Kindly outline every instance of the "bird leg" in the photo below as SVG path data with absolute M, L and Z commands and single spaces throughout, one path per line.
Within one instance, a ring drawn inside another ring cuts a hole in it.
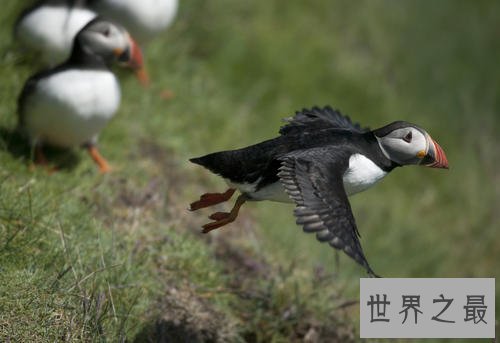
M 48 165 L 48 161 L 44 153 L 41 145 L 40 144 L 36 144 L 35 149 L 35 158 L 34 163 L 38 165 L 46 166 Z
M 219 228 L 232 222 L 236 219 L 239 212 L 240 207 L 245 203 L 248 198 L 245 194 L 241 194 L 237 199 L 234 206 L 230 212 L 216 212 L 209 216 L 210 220 L 211 219 L 215 221 L 204 225 L 203 227 L 202 233 L 207 233 L 215 229 Z
M 107 173 L 111 171 L 111 168 L 107 161 L 102 156 L 94 145 L 90 144 L 86 147 L 89 154 L 94 161 L 99 167 L 100 172 L 103 173 Z
M 194 202 L 190 204 L 189 210 L 192 211 L 211 206 L 227 201 L 231 198 L 235 191 L 235 189 L 231 188 L 226 191 L 227 192 L 221 193 L 207 193 L 200 196 L 200 200 Z
M 36 166 L 40 166 L 46 169 L 49 175 L 57 171 L 57 168 L 53 166 L 51 167 L 48 160 L 45 155 L 42 145 L 40 143 L 36 143 L 34 146 L 34 159 L 32 163 L 31 162 L 29 167 L 30 171 L 34 171 Z

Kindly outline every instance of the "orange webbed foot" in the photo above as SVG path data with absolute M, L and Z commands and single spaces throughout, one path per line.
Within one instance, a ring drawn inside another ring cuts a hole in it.
M 245 194 L 241 194 L 237 199 L 235 204 L 233 208 L 230 212 L 216 212 L 209 216 L 209 220 L 210 219 L 214 220 L 214 222 L 208 223 L 202 226 L 202 233 L 207 233 L 213 230 L 217 229 L 230 223 L 234 221 L 237 217 L 240 209 L 243 204 L 249 198 Z
M 226 192 L 222 193 L 208 193 L 201 195 L 199 200 L 194 202 L 190 204 L 189 211 L 194 211 L 203 208 L 212 206 L 226 201 L 230 199 L 236 190 L 229 188 Z
M 218 212 L 211 214 L 209 217 L 209 219 L 211 219 L 215 221 L 218 221 L 223 220 L 229 217 L 230 217 L 231 213 L 229 212 Z

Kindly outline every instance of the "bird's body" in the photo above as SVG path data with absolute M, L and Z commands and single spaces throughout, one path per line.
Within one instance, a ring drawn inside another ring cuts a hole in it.
M 57 70 L 52 73 L 31 81 L 35 83 L 34 87 L 19 100 L 24 102 L 22 116 L 23 125 L 30 138 L 36 141 L 41 140 L 49 144 L 65 148 L 82 145 L 90 141 L 95 142 L 98 134 L 117 111 L 120 103 L 120 89 L 118 81 L 113 73 L 106 69 L 84 69 L 69 68 L 61 70 Z
M 17 20 L 14 31 L 15 37 L 24 46 L 37 53 L 37 57 L 44 63 L 50 65 L 55 65 L 67 59 L 70 55 L 74 37 L 84 26 L 97 16 L 93 10 L 79 6 L 73 5 L 69 1 L 57 0 L 53 1 L 41 1 L 24 11 Z
M 178 0 L 89 0 L 90 6 L 101 14 L 114 20 L 125 26 L 138 41 L 142 44 L 150 40 L 171 25 L 176 16 L 178 5 Z
M 14 29 L 15 38 L 21 45 L 35 53 L 41 62 L 46 65 L 52 66 L 62 63 L 70 56 L 74 39 L 77 33 L 87 24 L 99 15 L 110 19 L 126 28 L 136 40 L 143 44 L 149 41 L 171 25 L 177 13 L 178 0 L 40 0 L 32 6 L 23 11 L 17 20 Z
M 237 150 L 220 152 L 208 155 L 198 159 L 192 159 L 192 162 L 201 164 L 224 178 L 230 187 L 235 188 L 248 195 L 249 200 L 269 200 L 281 202 L 293 202 L 286 193 L 279 179 L 278 175 L 281 164 L 280 159 L 291 153 L 326 146 L 333 151 L 341 152 L 343 156 L 343 181 L 347 194 L 351 195 L 367 189 L 387 174 L 394 166 L 382 153 L 371 147 L 375 139 L 364 133 L 358 132 L 353 133 L 344 129 L 329 128 L 312 132 L 302 131 L 289 135 L 285 135 L 251 146 Z
M 95 146 L 99 132 L 103 129 L 119 108 L 121 95 L 118 81 L 109 66 L 114 62 L 121 62 L 132 68 L 141 70 L 142 64 L 142 57 L 140 50 L 125 29 L 112 23 L 96 18 L 88 24 L 77 34 L 70 59 L 58 66 L 38 73 L 27 80 L 18 100 L 19 128 L 28 135 L 31 142 L 40 151 L 41 145 L 48 144 L 66 148 L 77 146 L 86 147 L 103 172 L 110 171 L 107 163 L 98 153 Z
M 204 233 L 234 221 L 241 205 L 248 200 L 267 200 L 296 203 L 297 207 L 294 212 L 298 223 L 307 232 L 315 232 L 318 240 L 329 243 L 333 247 L 342 250 L 373 274 L 359 243 L 356 224 L 347 197 L 371 187 L 395 168 L 407 164 L 424 164 L 435 167 L 447 167 L 447 161 L 441 148 L 424 131 L 409 123 L 396 122 L 374 131 L 364 129 L 330 107 L 309 109 L 305 109 L 297 113 L 280 131 L 279 137 L 241 149 L 214 153 L 190 160 L 223 177 L 232 189 L 238 189 L 242 194 L 238 199 L 234 209 L 229 213 L 217 212 L 209 217 L 215 221 L 204 226 Z M 232 192 L 222 193 L 207 193 L 190 206 L 194 210 L 228 200 Z

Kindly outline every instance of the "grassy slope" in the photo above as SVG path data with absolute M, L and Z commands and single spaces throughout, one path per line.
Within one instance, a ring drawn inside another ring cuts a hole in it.
M 9 0 L 0 15 L 0 130 L 0 269 L 3 282 L 0 286 L 0 337 L 37 337 L 51 342 L 54 338 L 142 338 L 152 329 L 149 323 L 160 318 L 172 324 L 172 316 L 183 319 L 185 329 L 218 338 L 283 340 L 315 329 L 323 334 L 321 322 L 331 323 L 331 312 L 342 321 L 342 314 L 332 309 L 357 291 L 357 278 L 365 274 L 344 256 L 340 256 L 340 270 L 333 280 L 320 274 L 337 272 L 335 254 L 296 228 L 288 205 L 265 203 L 248 205 L 239 223 L 207 240 L 198 240 L 197 227 L 207 219 L 184 211 L 186 204 L 204 190 L 223 189 L 223 183 L 185 162 L 187 158 L 214 150 L 235 148 L 274 136 L 282 118 L 305 106 L 330 103 L 364 124 L 376 127 L 400 118 L 420 124 L 444 147 L 451 165 L 449 172 L 410 167 L 397 171 L 373 190 L 351 199 L 365 250 L 374 269 L 383 276 L 499 276 L 500 247 L 495 231 L 498 225 L 499 174 L 497 138 L 500 124 L 498 27 L 500 6 L 492 1 L 442 1 L 431 6 L 419 1 L 393 2 L 378 1 L 348 2 L 313 1 L 306 8 L 303 1 L 264 1 L 254 4 L 227 0 L 182 2 L 179 19 L 167 35 L 148 46 L 146 52 L 154 84 L 146 92 L 123 73 L 123 103 L 119 114 L 101 136 L 101 148 L 116 169 L 111 176 L 100 177 L 86 155 L 77 151 L 75 168 L 48 177 L 43 171 L 29 172 L 22 151 L 27 149 L 8 131 L 15 125 L 15 97 L 32 69 L 10 43 L 10 27 L 21 6 Z M 177 97 L 166 103 L 158 95 L 163 88 L 173 89 Z M 229 265 L 224 259 L 243 260 L 242 265 Z M 300 317 L 309 318 L 306 327 L 300 327 Z

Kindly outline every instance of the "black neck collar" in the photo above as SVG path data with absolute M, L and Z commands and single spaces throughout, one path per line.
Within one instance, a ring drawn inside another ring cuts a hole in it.
M 109 70 L 110 68 L 109 64 L 103 56 L 94 53 L 84 48 L 76 37 L 70 57 L 67 62 L 68 65 L 82 67 L 88 69 L 98 69 Z
M 374 157 L 374 161 L 380 168 L 386 172 L 390 172 L 397 167 L 401 167 L 401 165 L 393 161 L 386 156 L 382 150 L 378 141 L 375 134 L 376 129 L 375 131 L 371 131 L 364 133 L 364 137 L 370 144 L 371 149 L 371 153 Z

